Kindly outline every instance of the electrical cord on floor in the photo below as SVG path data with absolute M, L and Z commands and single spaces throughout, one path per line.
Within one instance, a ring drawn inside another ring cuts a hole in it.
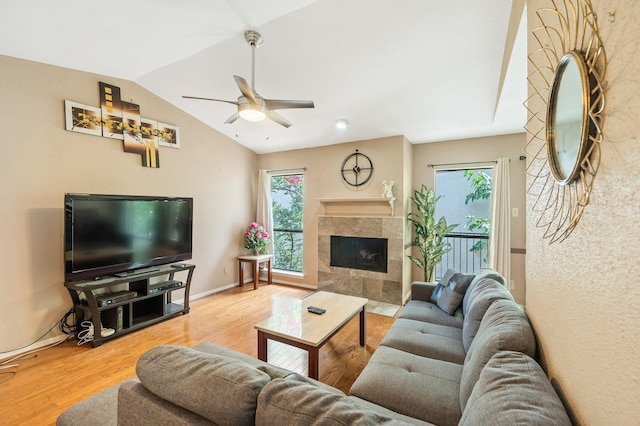
M 71 308 L 62 318 L 58 323 L 58 327 L 60 331 L 68 336 L 75 335 L 77 331 L 76 315 L 75 308 Z M 69 318 L 71 318 L 73 322 L 69 323 Z
M 19 351 L 35 344 L 41 340 L 46 336 L 57 326 L 61 332 L 67 335 L 67 339 L 51 343 L 38 348 L 32 349 L 25 352 L 9 358 L 0 360 L 0 384 L 7 382 L 17 374 L 17 369 L 19 364 L 13 364 L 14 361 L 28 357 L 37 357 L 37 353 L 44 350 L 58 345 L 75 334 L 76 326 L 68 324 L 68 319 L 73 315 L 75 322 L 75 309 L 71 308 L 59 321 L 50 328 L 41 336 L 33 342 L 22 347 L 8 351 L 1 351 L 0 355 L 11 352 Z
M 81 345 L 94 339 L 94 327 L 92 321 L 83 321 L 81 324 L 82 330 L 77 334 L 78 340 L 78 345 Z

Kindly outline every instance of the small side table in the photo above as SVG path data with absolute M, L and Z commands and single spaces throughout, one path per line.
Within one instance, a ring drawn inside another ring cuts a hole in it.
M 272 262 L 273 254 L 262 254 L 260 255 L 248 255 L 238 256 L 239 284 L 241 287 L 244 283 L 243 269 L 242 266 L 243 262 L 247 262 L 251 263 L 253 267 L 254 281 L 254 290 L 258 288 L 259 278 L 259 265 L 266 262 L 268 271 L 268 284 L 272 284 Z

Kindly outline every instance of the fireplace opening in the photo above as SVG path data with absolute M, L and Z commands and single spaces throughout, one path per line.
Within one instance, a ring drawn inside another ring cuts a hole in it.
M 370 271 L 387 273 L 387 252 L 388 240 L 385 238 L 370 238 L 356 237 L 334 236 L 332 235 L 330 241 L 330 266 L 340 267 Z

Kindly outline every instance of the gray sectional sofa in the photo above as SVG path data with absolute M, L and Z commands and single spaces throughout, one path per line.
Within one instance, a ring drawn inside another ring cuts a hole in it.
M 57 425 L 161 425 L 246 425 L 352 424 L 493 425 L 571 425 L 561 402 L 543 371 L 532 357 L 536 349 L 535 338 L 525 314 L 504 287 L 504 280 L 494 271 L 486 270 L 475 276 L 466 276 L 448 271 L 439 284 L 413 283 L 411 300 L 404 308 L 347 395 L 332 387 L 212 343 L 204 343 L 192 349 L 178 346 L 156 346 L 139 358 L 136 369 L 137 376 L 71 407 L 58 418 Z

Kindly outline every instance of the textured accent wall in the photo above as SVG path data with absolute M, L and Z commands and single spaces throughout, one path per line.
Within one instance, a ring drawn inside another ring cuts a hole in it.
M 596 178 L 590 203 L 577 227 L 565 241 L 550 245 L 542 236 L 543 230 L 536 227 L 536 214 L 531 212 L 533 197 L 527 197 L 527 221 L 526 310 L 539 340 L 540 359 L 576 424 L 613 425 L 637 424 L 640 412 L 640 287 L 636 276 L 640 247 L 640 107 L 640 55 L 640 3 L 636 0 L 619 0 L 614 2 L 593 1 L 608 62 L 604 136 L 601 167 Z M 532 50 L 531 29 L 537 25 L 536 10 L 551 5 L 549 0 L 529 0 L 528 5 L 529 45 Z M 615 13 L 615 19 L 609 19 L 609 12 Z

